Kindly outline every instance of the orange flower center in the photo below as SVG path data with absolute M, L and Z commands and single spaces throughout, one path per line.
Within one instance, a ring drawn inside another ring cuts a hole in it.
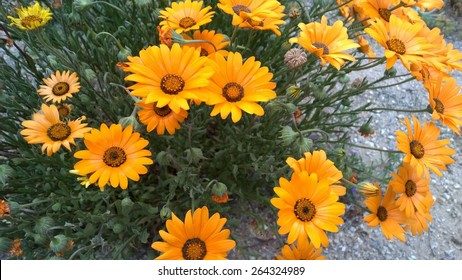
M 111 167 L 118 167 L 123 164 L 126 160 L 126 154 L 124 150 L 122 148 L 113 146 L 115 147 L 111 147 L 104 152 L 103 158 L 103 162 L 107 165 Z
M 438 113 L 442 114 L 444 113 L 444 109 L 445 109 L 444 105 L 439 99 L 435 98 L 433 99 L 435 103 L 434 111 L 435 109 Z
M 180 20 L 179 25 L 183 28 L 189 28 L 195 25 L 196 25 L 196 21 L 193 18 L 189 17 L 185 17 Z
M 53 141 L 61 141 L 67 139 L 67 138 L 71 133 L 71 129 L 67 124 L 63 123 L 56 123 L 48 128 L 47 131 L 47 136 Z
M 164 93 L 172 95 L 175 95 L 182 91 L 185 85 L 185 83 L 183 79 L 179 76 L 174 74 L 166 74 L 161 80 L 160 88 Z
M 42 21 L 42 18 L 40 16 L 34 15 L 29 15 L 21 19 L 21 25 L 27 28 L 33 27 L 35 22 L 37 22 L 39 25 Z
M 153 108 L 154 111 L 158 116 L 163 117 L 164 117 L 170 114 L 172 111 L 168 105 L 161 107 L 156 107 L 156 103 L 154 103 Z
M 70 87 L 68 83 L 64 82 L 59 82 L 53 86 L 52 90 L 53 94 L 57 96 L 61 96 L 67 93 L 68 93 Z
M 241 13 L 242 11 L 248 13 L 252 12 L 251 11 L 247 6 L 240 4 L 233 6 L 233 8 L 232 8 L 234 12 L 238 15 L 240 15 L 240 11 Z
M 323 50 L 323 51 L 322 55 L 326 55 L 329 54 L 329 49 L 324 43 L 320 42 L 314 42 L 312 45 L 319 49 L 322 48 Z
M 382 222 L 386 220 L 388 216 L 388 214 L 386 208 L 382 206 L 379 206 L 377 210 L 377 215 L 378 219 Z
M 423 157 L 425 152 L 423 145 L 419 142 L 415 140 L 412 140 L 410 144 L 410 149 L 411 153 L 415 158 L 419 159 Z
M 64 118 L 70 115 L 70 111 L 71 111 L 69 106 L 68 105 L 60 104 L 58 107 L 58 112 L 61 118 Z
M 406 53 L 406 49 L 405 45 L 401 40 L 395 38 L 388 40 L 386 42 L 387 48 L 401 55 L 405 54 Z
M 415 182 L 411 180 L 408 180 L 405 184 L 405 193 L 408 197 L 412 197 L 415 194 L 417 190 L 417 186 Z
M 228 82 L 224 87 L 222 91 L 222 94 L 228 102 L 236 102 L 241 100 L 244 96 L 244 89 L 240 84 L 233 82 Z
M 294 206 L 294 213 L 297 218 L 302 221 L 305 222 L 311 221 L 314 217 L 316 213 L 316 207 L 309 199 L 303 198 L 298 200 L 297 201 Z
M 379 15 L 386 21 L 389 22 L 391 14 L 391 12 L 387 9 L 383 8 L 379 8 L 378 11 Z
M 197 238 L 193 238 L 186 241 L 182 249 L 183 257 L 186 260 L 201 260 L 205 257 L 207 252 L 206 245 L 203 241 Z

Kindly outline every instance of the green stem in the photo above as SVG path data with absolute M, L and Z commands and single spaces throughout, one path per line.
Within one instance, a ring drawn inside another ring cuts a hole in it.
M 409 82 L 415 79 L 415 77 L 410 77 L 412 78 L 409 78 L 400 82 L 394 84 L 388 85 L 379 86 L 375 87 L 367 88 L 370 90 L 380 89 L 383 88 L 387 88 L 395 86 Z
M 105 4 L 117 10 L 122 13 L 126 13 L 123 10 L 116 6 L 110 3 L 103 1 L 97 1 L 93 2 L 87 5 L 91 6 L 89 5 L 101 4 Z
M 95 38 L 99 38 L 97 37 L 101 35 L 106 35 L 112 38 L 116 43 L 120 51 L 122 51 L 126 49 L 121 45 L 120 41 L 116 38 L 110 33 L 106 32 L 102 31 L 104 32 L 98 32 L 100 33 L 96 34 Z
M 390 153 L 402 153 L 401 151 L 395 150 L 385 150 L 377 148 L 364 146 L 355 144 L 348 142 L 344 142 L 343 144 L 359 148 L 364 149 L 377 151 L 381 152 Z M 334 143 L 336 142 L 331 142 Z
M 400 112 L 413 113 L 428 112 L 427 109 L 409 110 L 403 109 L 387 108 L 381 107 L 377 107 L 375 108 L 370 108 L 362 110 L 364 111 L 391 111 Z
M 234 41 L 237 34 L 237 32 L 239 28 L 239 26 L 235 26 L 231 37 L 230 40 L 230 49 L 235 50 Z

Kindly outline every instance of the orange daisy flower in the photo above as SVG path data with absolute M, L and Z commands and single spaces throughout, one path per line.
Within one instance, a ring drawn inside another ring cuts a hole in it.
M 454 154 L 454 150 L 446 146 L 451 142 L 448 139 L 438 140 L 440 134 L 440 130 L 433 122 L 427 123 L 422 127 L 419 121 L 412 115 L 412 119 L 414 126 L 414 133 L 412 130 L 410 122 L 408 118 L 405 118 L 405 122 L 408 132 L 398 131 L 396 132 L 398 145 L 397 146 L 399 150 L 406 154 L 403 160 L 404 163 L 408 163 L 420 173 L 425 170 L 425 176 L 429 177 L 428 168 L 439 176 L 443 176 L 440 170 L 446 170 L 446 165 L 451 164 L 455 162 L 450 156 Z
M 393 180 L 391 180 L 389 184 L 393 189 L 396 194 L 401 195 L 396 201 L 396 205 L 399 206 L 400 211 L 404 211 L 407 217 L 412 217 L 416 211 L 423 213 L 427 212 L 430 206 L 428 199 L 429 194 L 431 196 L 429 184 L 430 182 L 430 177 L 425 177 L 423 173 L 419 173 L 418 170 L 408 164 L 404 164 L 398 168 L 398 173 L 392 173 Z
M 317 175 L 313 173 L 309 175 L 305 170 L 301 172 L 293 174 L 290 181 L 281 177 L 279 180 L 280 187 L 275 187 L 274 190 L 279 197 L 271 199 L 271 204 L 279 209 L 277 222 L 280 234 L 288 234 L 287 243 L 292 244 L 297 240 L 299 244 L 308 238 L 315 248 L 322 246 L 328 247 L 329 241 L 325 231 L 338 232 L 338 225 L 343 224 L 343 219 L 339 217 L 345 213 L 345 204 L 338 202 L 338 195 L 334 193 L 325 180 L 319 181 Z
M 462 94 L 460 94 L 461 86 L 457 86 L 455 79 L 451 77 L 445 78 L 441 75 L 435 80 L 427 81 L 424 85 L 429 93 L 429 101 L 430 105 L 433 110 L 432 119 L 436 120 L 438 119 L 445 125 L 458 134 L 460 134 L 460 127 L 462 124 Z
M 150 132 L 155 129 L 156 129 L 157 134 L 162 135 L 165 133 L 165 129 L 171 135 L 175 134 L 175 130 L 180 128 L 180 125 L 188 115 L 188 112 L 182 109 L 180 111 L 178 114 L 174 112 L 167 106 L 161 107 L 157 107 L 156 102 L 145 104 L 147 103 L 141 102 L 135 104 L 143 109 L 138 112 L 138 116 L 141 122 L 147 126 L 147 131 Z
M 51 156 L 59 150 L 62 145 L 70 151 L 72 150 L 70 144 L 76 145 L 74 139 L 79 138 L 83 138 L 83 135 L 90 130 L 86 123 L 81 123 L 86 117 L 82 117 L 74 121 L 63 122 L 60 120 L 59 111 L 55 105 L 47 106 L 46 104 L 41 105 L 42 113 L 35 113 L 32 120 L 23 121 L 22 125 L 26 128 L 20 132 L 29 144 L 42 144 L 42 152 L 47 151 L 47 155 Z
M 38 89 L 38 93 L 44 96 L 45 101 L 50 101 L 60 103 L 68 98 L 72 98 L 72 94 L 79 92 L 80 88 L 80 84 L 78 81 L 77 75 L 74 71 L 71 75 L 69 71 L 63 71 L 62 74 L 57 70 L 55 74 L 51 74 L 50 78 L 43 79 L 46 85 L 40 85 L 40 89 Z
M 75 153 L 74 157 L 81 159 L 73 166 L 78 175 L 84 175 L 91 174 L 89 178 L 89 183 L 92 184 L 98 181 L 98 186 L 103 190 L 108 181 L 113 188 L 120 186 L 123 190 L 128 187 L 128 178 L 135 181 L 141 180 L 139 174 L 146 174 L 149 170 L 144 166 L 153 164 L 153 162 L 149 157 L 152 155 L 150 151 L 144 149 L 150 142 L 140 137 L 140 133 L 133 133 L 133 127 L 130 125 L 123 129 L 121 124 L 113 124 L 109 127 L 103 123 L 99 129 L 92 129 L 90 133 L 86 133 L 84 137 L 84 143 L 88 150 L 82 150 Z
M 348 39 L 347 28 L 343 26 L 342 21 L 336 21 L 333 26 L 328 26 L 326 17 L 322 15 L 321 23 L 317 22 L 307 23 L 309 24 L 300 23 L 298 26 L 301 30 L 299 37 L 291 38 L 289 42 L 297 43 L 310 52 L 318 56 L 321 60 L 321 65 L 324 65 L 329 62 L 334 67 L 338 70 L 345 64 L 345 60 L 355 61 L 354 57 L 344 52 L 345 50 L 361 47 L 351 39 Z
M 289 245 L 284 245 L 281 251 L 281 254 L 275 257 L 278 260 L 324 260 L 327 258 L 321 255 L 322 253 L 322 248 L 316 249 L 312 244 L 308 243 L 306 240 L 296 245 L 295 244 Z
M 206 103 L 209 105 L 215 105 L 210 115 L 213 116 L 220 114 L 223 120 L 230 114 L 233 122 L 239 121 L 242 116 L 242 110 L 247 113 L 262 116 L 264 112 L 263 108 L 255 102 L 266 102 L 276 97 L 276 93 L 272 90 L 276 87 L 275 83 L 270 81 L 274 75 L 269 72 L 267 67 L 260 67 L 261 63 L 255 60 L 253 56 L 246 59 L 244 62 L 240 53 L 229 52 L 226 60 L 220 53 L 215 56 L 215 63 L 212 65 L 216 73 L 211 77 L 211 82 L 207 89 L 209 91 Z
M 418 37 L 417 34 L 423 27 L 422 23 L 411 24 L 398 18 L 395 15 L 391 15 L 389 25 L 387 28 L 381 20 L 370 21 L 371 27 L 365 28 L 365 32 L 367 33 L 385 48 L 385 57 L 387 58 L 386 69 L 390 69 L 396 62 L 398 58 L 408 70 L 411 62 L 418 64 L 425 60 L 425 56 L 429 55 L 429 49 L 433 48 L 433 45 L 428 43 L 426 39 L 422 37 Z
M 221 260 L 226 259 L 227 252 L 235 247 L 235 241 L 229 239 L 230 229 L 222 229 L 228 219 L 220 217 L 219 212 L 209 217 L 209 209 L 205 206 L 195 210 L 193 214 L 190 209 L 186 214 L 184 223 L 172 212 L 172 219 L 167 220 L 166 225 L 167 231 L 160 230 L 159 234 L 165 242 L 154 242 L 151 247 L 155 250 L 162 252 L 160 256 L 155 259 L 160 260 Z
M 278 1 L 274 0 L 220 0 L 217 6 L 226 13 L 233 16 L 232 21 L 232 26 L 237 26 L 241 24 L 245 21 L 249 21 L 260 22 L 265 18 L 278 18 L 279 16 L 277 12 L 275 12 L 281 5 Z
M 304 157 L 298 160 L 291 157 L 287 158 L 286 162 L 295 173 L 299 173 L 305 171 L 309 174 L 316 174 L 319 181 L 326 181 L 327 183 L 338 196 L 342 196 L 346 194 L 346 188 L 340 185 L 337 185 L 343 176 L 342 172 L 338 170 L 332 161 L 327 159 L 327 156 L 324 150 L 320 150 L 318 151 L 308 152 L 304 153 Z
M 379 186 L 379 195 L 367 198 L 364 202 L 367 207 L 372 213 L 364 217 L 364 221 L 371 227 L 377 227 L 379 224 L 383 233 L 387 239 L 394 240 L 395 237 L 405 243 L 405 231 L 401 225 L 410 222 L 410 218 L 406 218 L 404 214 L 394 202 L 395 194 L 390 186 L 388 188 L 383 198 L 382 196 L 382 192 Z
M 200 52 L 201 56 L 205 56 L 212 57 L 215 53 L 219 53 L 226 57 L 229 51 L 224 50 L 229 44 L 230 42 L 225 40 L 225 36 L 223 34 L 217 33 L 213 30 L 211 31 L 207 30 L 199 31 L 194 31 L 193 38 L 186 34 L 182 34 L 183 38 L 187 40 L 192 40 L 205 41 L 207 42 L 198 42 L 186 43 L 190 46 L 196 48 L 200 48 Z
M 194 99 L 202 99 L 204 89 L 209 83 L 209 79 L 213 74 L 213 69 L 206 65 L 208 58 L 200 56 L 200 50 L 186 46 L 181 47 L 176 43 L 170 48 L 164 44 L 157 46 L 151 46 L 146 49 L 140 51 L 139 57 L 128 57 L 128 66 L 125 71 L 134 73 L 127 76 L 124 80 L 136 82 L 132 86 L 128 87 L 133 95 L 139 97 L 146 98 L 144 103 L 151 103 L 156 102 L 157 106 L 161 108 L 168 105 L 172 111 L 178 114 L 183 110 L 189 110 L 189 100 Z

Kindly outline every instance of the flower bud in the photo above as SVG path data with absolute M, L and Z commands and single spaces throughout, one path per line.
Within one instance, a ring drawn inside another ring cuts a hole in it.
M 379 187 L 377 183 L 371 184 L 373 183 L 365 182 L 359 185 L 358 186 L 358 191 L 363 195 L 367 197 L 371 197 L 379 195 Z
M 284 58 L 284 62 L 289 68 L 293 69 L 298 67 L 306 63 L 307 59 L 307 54 L 302 49 L 296 48 L 292 48 L 285 53 Z
M 120 61 L 127 61 L 127 57 L 132 55 L 131 49 L 127 47 L 122 48 L 124 49 L 120 49 L 117 55 L 117 59 Z
M 301 137 L 299 133 L 294 131 L 290 126 L 285 126 L 281 129 L 280 133 L 280 137 L 279 138 L 281 139 L 284 146 L 290 146 Z
M 172 211 L 171 210 L 168 206 L 164 205 L 161 210 L 160 213 L 160 217 L 165 220 L 170 219 L 172 215 Z
M 76 11 L 82 11 L 86 9 L 92 5 L 94 1 L 95 0 L 74 0 L 73 2 L 73 6 Z
M 135 116 L 131 115 L 127 117 L 123 117 L 119 119 L 118 123 L 122 125 L 123 128 L 125 128 L 129 126 L 131 126 L 133 127 L 133 131 L 139 131 L 140 127 L 140 125 Z
M 216 196 L 221 197 L 225 194 L 227 194 L 227 187 L 224 183 L 218 182 L 214 184 L 211 191 L 212 191 L 212 194 Z

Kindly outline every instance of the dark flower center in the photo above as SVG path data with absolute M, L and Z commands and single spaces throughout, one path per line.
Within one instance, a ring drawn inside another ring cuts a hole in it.
M 408 197 L 412 197 L 416 192 L 417 191 L 417 187 L 415 182 L 411 180 L 408 180 L 405 184 L 405 193 Z
M 242 11 L 248 13 L 252 12 L 251 11 L 247 6 L 240 4 L 233 6 L 233 8 L 232 8 L 234 12 L 238 15 L 240 15 L 240 11 L 241 13 Z
M 175 95 L 182 91 L 185 85 L 185 83 L 183 79 L 179 76 L 174 74 L 166 74 L 161 80 L 160 88 L 164 93 L 172 95 Z
M 224 87 L 222 91 L 222 94 L 228 102 L 236 102 L 241 100 L 244 96 L 244 89 L 240 84 L 233 82 L 228 82 Z
M 179 25 L 183 28 L 188 28 L 193 26 L 197 23 L 196 22 L 193 18 L 189 17 L 185 17 L 180 20 Z
M 404 43 L 401 40 L 394 38 L 393 39 L 387 40 L 386 43 L 387 47 L 391 50 L 401 55 L 405 54 L 406 52 L 406 48 Z
M 53 94 L 57 96 L 61 96 L 67 93 L 68 93 L 70 87 L 68 83 L 64 82 L 59 82 L 53 86 L 52 90 Z
M 415 158 L 419 159 L 423 157 L 425 152 L 423 145 L 419 142 L 415 140 L 412 140 L 410 144 L 410 149 L 411 153 Z
M 439 99 L 435 98 L 433 99 L 435 103 L 434 111 L 435 109 L 438 113 L 442 114 L 444 113 L 444 109 L 445 109 L 444 105 Z
M 164 117 L 170 114 L 172 111 L 168 105 L 161 107 L 156 107 L 156 103 L 154 103 L 153 108 L 154 111 L 158 116 L 163 117 Z
M 56 141 L 61 141 L 67 139 L 67 138 L 71 133 L 71 129 L 67 124 L 63 123 L 56 123 L 48 128 L 47 131 L 47 135 L 51 140 Z
M 311 221 L 314 217 L 316 213 L 316 207 L 309 199 L 303 198 L 298 200 L 297 201 L 294 206 L 294 213 L 297 218 L 302 221 L 305 222 Z
M 388 214 L 386 208 L 382 206 L 379 206 L 377 210 L 377 215 L 378 219 L 382 222 L 386 220 L 388 216 Z
M 123 164 L 126 160 L 126 154 L 124 150 L 122 148 L 118 147 L 111 147 L 105 151 L 103 157 L 103 162 L 107 165 L 111 167 L 118 167 Z
M 324 43 L 320 42 L 314 42 L 313 45 L 314 46 L 319 49 L 320 48 L 324 49 L 323 50 L 323 51 L 322 55 L 326 55 L 329 54 L 329 49 Z
M 378 11 L 379 15 L 386 21 L 389 22 L 391 14 L 391 12 L 387 9 L 383 8 L 379 8 Z
M 186 241 L 182 249 L 183 257 L 186 260 L 201 260 L 205 257 L 207 252 L 206 245 L 203 241 L 197 238 L 193 238 Z

